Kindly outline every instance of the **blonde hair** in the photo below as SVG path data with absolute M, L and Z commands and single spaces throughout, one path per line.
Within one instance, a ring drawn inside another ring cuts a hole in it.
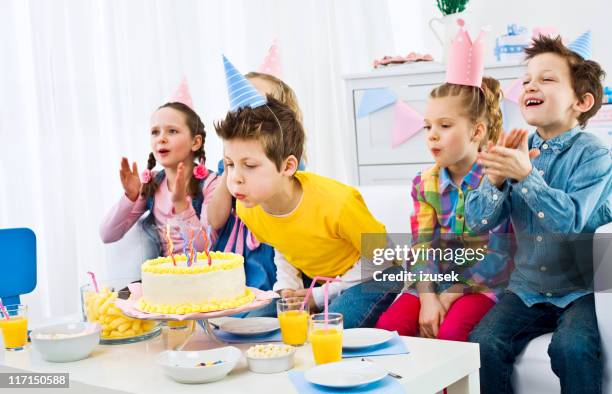
M 301 110 L 298 103 L 296 94 L 290 86 L 280 79 L 274 76 L 269 74 L 251 71 L 244 76 L 248 79 L 259 78 L 268 82 L 273 86 L 273 92 L 271 96 L 285 105 L 294 112 L 296 120 L 303 126 L 303 118 Z M 307 156 L 304 148 L 302 159 L 307 162 Z
M 481 141 L 480 148 L 486 145 L 487 140 L 496 143 L 500 136 L 503 130 L 503 119 L 501 109 L 501 101 L 503 97 L 503 93 L 499 81 L 490 77 L 483 77 L 481 88 L 470 86 L 447 83 L 442 84 L 431 91 L 430 98 L 455 97 L 460 97 L 462 100 L 462 105 L 472 123 L 483 121 L 487 126 L 486 137 Z
M 259 78 L 271 83 L 273 87 L 273 92 L 272 96 L 277 100 L 284 104 L 294 111 L 299 122 L 302 122 L 302 113 L 299 107 L 296 95 L 292 88 L 280 79 L 272 75 L 258 72 L 250 72 L 245 75 L 246 79 Z

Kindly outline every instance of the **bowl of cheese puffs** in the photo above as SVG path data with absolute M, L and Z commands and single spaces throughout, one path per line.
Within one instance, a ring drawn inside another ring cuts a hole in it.
M 143 320 L 126 316 L 115 304 L 116 299 L 129 299 L 130 293 L 126 285 L 133 281 L 127 279 L 116 279 L 112 280 L 99 282 L 97 290 L 91 283 L 81 287 L 82 312 L 85 321 L 101 325 L 101 344 L 117 344 L 139 342 L 159 335 L 161 331 L 160 322 L 153 320 Z

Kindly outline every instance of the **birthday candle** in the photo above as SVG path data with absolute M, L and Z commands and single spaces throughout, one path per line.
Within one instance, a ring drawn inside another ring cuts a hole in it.
M 173 243 L 170 234 L 170 226 L 168 223 L 166 226 L 166 235 L 168 246 L 168 250 L 174 266 L 176 266 L 176 263 L 173 251 Z
M 195 263 L 195 259 L 194 246 L 193 247 L 194 241 L 194 230 L 190 228 L 189 231 L 189 250 L 188 265 L 190 266 L 194 264 Z

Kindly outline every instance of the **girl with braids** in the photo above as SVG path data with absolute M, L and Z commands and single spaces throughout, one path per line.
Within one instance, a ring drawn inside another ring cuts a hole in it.
M 477 84 L 469 85 L 447 82 L 432 90 L 425 112 L 424 120 L 428 146 L 435 160 L 435 166 L 417 174 L 413 181 L 412 196 L 414 207 L 411 223 L 413 249 L 454 247 L 465 250 L 483 248 L 483 260 L 467 259 L 467 263 L 455 259 L 450 262 L 422 255 L 410 263 L 417 279 L 414 287 L 400 297 L 378 320 L 376 327 L 397 331 L 402 335 L 466 341 L 470 332 L 494 304 L 503 290 L 512 267 L 511 250 L 513 245 L 509 220 L 487 234 L 476 234 L 465 225 L 464 204 L 466 194 L 477 188 L 484 176 L 484 169 L 478 162 L 478 153 L 493 144 L 516 145 L 523 134 L 523 130 L 514 130 L 505 137 L 502 131 L 502 116 L 500 106 L 502 96 L 499 81 L 481 76 Z M 437 274 L 458 271 L 459 281 L 450 282 L 418 281 L 421 272 Z
M 158 108 L 151 117 L 150 142 L 152 151 L 149 155 L 147 169 L 139 176 L 136 161 L 130 166 L 126 157 L 121 159 L 120 178 L 125 193 L 116 205 L 109 212 L 101 226 L 100 232 L 103 242 L 108 243 L 121 239 L 124 235 L 147 210 L 149 214 L 142 222 L 145 231 L 159 246 L 159 255 L 183 252 L 183 238 L 180 233 L 179 226 L 188 227 L 206 232 L 208 228 L 205 207 L 209 201 L 219 181 L 215 173 L 205 167 L 206 158 L 204 148 L 206 134 L 203 122 L 193 109 L 181 102 L 169 102 Z M 167 224 L 171 224 L 171 237 L 174 250 L 168 250 L 168 243 L 164 234 Z M 204 250 L 205 244 L 203 237 L 196 237 L 195 246 L 198 251 Z M 164 169 L 158 172 L 152 172 L 158 162 Z

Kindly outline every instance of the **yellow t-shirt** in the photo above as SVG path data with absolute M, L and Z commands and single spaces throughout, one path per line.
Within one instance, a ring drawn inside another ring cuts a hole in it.
M 334 277 L 342 275 L 360 259 L 362 233 L 386 233 L 384 225 L 375 219 L 368 209 L 360 193 L 354 188 L 331 179 L 311 173 L 298 171 L 295 176 L 302 186 L 303 194 L 301 201 L 294 211 L 286 216 L 279 217 L 266 213 L 260 205 L 248 209 L 237 201 L 237 214 L 259 241 L 270 245 L 282 253 L 289 263 L 309 277 L 320 276 Z

